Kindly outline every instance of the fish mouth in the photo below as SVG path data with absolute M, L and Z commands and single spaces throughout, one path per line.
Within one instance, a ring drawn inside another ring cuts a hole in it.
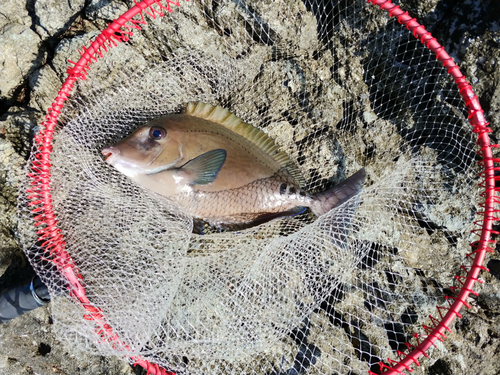
M 118 149 L 114 147 L 106 147 L 100 152 L 104 155 L 106 163 L 111 164 L 113 160 L 113 156 L 117 155 L 120 153 Z

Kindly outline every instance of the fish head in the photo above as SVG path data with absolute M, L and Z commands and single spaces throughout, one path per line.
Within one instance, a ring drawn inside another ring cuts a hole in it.
M 145 175 L 154 174 L 175 167 L 182 159 L 182 151 L 180 143 L 175 135 L 171 133 L 165 123 L 159 120 L 150 121 L 151 122 L 139 128 L 126 138 L 114 145 L 106 147 L 102 150 L 102 154 L 106 157 L 105 161 L 127 176 L 132 178 L 138 175 Z

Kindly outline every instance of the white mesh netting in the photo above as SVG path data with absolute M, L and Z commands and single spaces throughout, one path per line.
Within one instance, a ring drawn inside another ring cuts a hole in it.
M 68 252 L 80 271 L 90 304 L 99 308 L 126 348 L 103 341 L 95 324 L 66 289 L 67 282 L 34 239 L 27 223 L 24 235 L 28 256 L 52 293 L 51 309 L 58 335 L 77 348 L 115 355 L 139 356 L 177 373 L 356 374 L 379 370 L 378 362 L 395 356 L 420 328 L 443 302 L 469 248 L 478 198 L 474 142 L 464 104 L 448 72 L 412 34 L 377 8 L 360 1 L 203 1 L 184 3 L 170 15 L 152 21 L 127 44 L 116 47 L 109 53 L 127 56 L 128 51 L 146 45 L 150 54 L 135 64 L 124 60 L 119 72 L 106 65 L 106 57 L 94 63 L 87 80 L 78 82 L 75 96 L 69 99 L 53 143 L 52 198 Z M 365 166 L 368 178 L 361 194 L 319 218 L 310 213 L 278 219 L 247 230 L 194 234 L 191 218 L 159 196 L 145 190 L 104 162 L 101 149 L 118 141 L 149 120 L 166 114 L 182 112 L 188 102 L 218 104 L 270 135 L 300 170 L 310 193 L 324 191 Z

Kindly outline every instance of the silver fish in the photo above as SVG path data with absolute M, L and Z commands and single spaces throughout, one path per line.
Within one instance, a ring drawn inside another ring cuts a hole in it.
M 244 122 L 223 107 L 200 103 L 188 103 L 185 113 L 171 115 L 152 120 L 115 145 L 104 148 L 102 152 L 108 163 L 143 187 L 173 200 L 188 214 L 196 218 L 200 218 L 214 225 L 243 224 L 250 226 L 278 217 L 296 214 L 309 207 L 318 217 L 362 191 L 366 173 L 363 168 L 338 185 L 321 193 L 311 194 L 303 190 L 304 180 L 297 167 L 293 165 L 286 153 L 280 151 L 272 139 L 260 130 Z

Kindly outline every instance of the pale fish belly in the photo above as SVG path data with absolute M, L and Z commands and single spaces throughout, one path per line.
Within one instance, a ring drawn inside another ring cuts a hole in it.
M 303 207 L 309 207 L 314 199 L 303 190 L 295 186 L 292 180 L 283 174 L 278 173 L 269 178 L 260 179 L 239 188 L 212 192 L 194 191 L 193 193 L 172 197 L 187 213 L 215 225 L 222 224 L 240 224 L 258 221 L 266 221 L 278 216 L 287 216 L 301 211 Z

